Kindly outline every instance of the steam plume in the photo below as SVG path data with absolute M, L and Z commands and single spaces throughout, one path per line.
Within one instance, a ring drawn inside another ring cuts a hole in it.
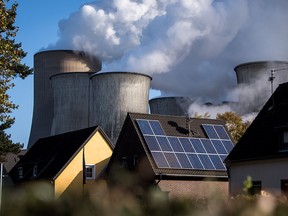
M 153 76 L 152 88 L 161 90 L 165 94 L 177 96 L 187 96 L 193 98 L 202 98 L 203 101 L 218 102 L 231 99 L 231 95 L 226 92 L 238 91 L 238 96 L 241 89 L 236 89 L 236 78 L 233 69 L 238 64 L 249 61 L 264 60 L 288 60 L 288 27 L 287 23 L 288 17 L 288 0 L 255 0 L 251 1 L 245 0 L 237 1 L 225 0 L 114 0 L 112 1 L 97 1 L 85 4 L 68 18 L 59 22 L 59 40 L 47 48 L 72 49 L 83 50 L 99 57 L 103 60 L 105 70 L 125 70 L 145 73 Z M 254 91 L 246 91 L 245 95 L 251 95 Z M 263 84 L 269 86 L 269 82 Z

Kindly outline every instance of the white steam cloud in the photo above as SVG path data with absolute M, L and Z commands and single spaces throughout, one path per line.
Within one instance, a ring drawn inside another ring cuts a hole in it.
M 235 90 L 236 84 L 236 76 L 233 70 L 236 65 L 246 62 L 261 60 L 288 60 L 288 0 L 282 0 L 240 0 L 236 1 L 230 0 L 121 0 L 106 1 L 102 0 L 85 4 L 68 18 L 59 22 L 59 39 L 54 45 L 50 45 L 47 49 L 70 49 L 83 50 L 101 58 L 103 62 L 105 70 L 124 70 L 141 72 L 153 76 L 152 88 L 160 90 L 165 94 L 176 96 L 187 96 L 193 98 L 200 98 L 204 101 L 217 102 L 231 100 L 231 95 L 245 95 L 242 97 L 253 98 L 253 92 L 247 87 L 242 87 Z M 262 82 L 269 87 L 267 80 Z M 239 91 L 243 89 L 247 91 Z

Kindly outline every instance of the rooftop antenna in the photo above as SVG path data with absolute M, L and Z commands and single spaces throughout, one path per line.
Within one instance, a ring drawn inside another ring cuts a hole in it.
M 271 83 L 271 88 L 272 102 L 272 107 L 274 107 L 274 103 L 273 90 L 274 92 L 273 86 L 273 82 L 276 77 L 275 74 L 275 72 L 284 70 L 288 70 L 288 68 L 282 68 L 278 69 L 273 69 L 271 70 L 271 74 L 269 78 L 268 77 L 268 81 L 272 82 Z

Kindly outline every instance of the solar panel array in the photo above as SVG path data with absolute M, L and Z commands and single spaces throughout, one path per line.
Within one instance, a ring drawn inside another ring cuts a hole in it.
M 234 146 L 223 125 L 202 124 L 203 128 L 209 138 L 180 137 L 174 136 L 167 136 L 158 120 L 153 120 L 137 119 L 138 125 L 143 135 L 147 145 L 158 168 L 186 169 L 209 170 L 214 170 L 225 171 L 226 168 L 223 162 Z

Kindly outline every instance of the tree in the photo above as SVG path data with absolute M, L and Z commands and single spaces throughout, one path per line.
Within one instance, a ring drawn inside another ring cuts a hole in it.
M 216 115 L 216 119 L 222 120 L 226 122 L 226 124 L 227 128 L 231 135 L 234 142 L 235 143 L 237 143 L 242 136 L 250 125 L 251 123 L 251 121 L 244 121 L 242 117 L 239 115 L 235 113 L 230 111 L 231 112 L 219 113 Z
M 14 123 L 15 119 L 10 116 L 13 110 L 19 107 L 11 101 L 8 92 L 8 90 L 12 89 L 15 85 L 13 81 L 15 78 L 19 77 L 23 79 L 32 74 L 32 70 L 26 64 L 22 64 L 21 60 L 28 54 L 23 51 L 21 43 L 16 43 L 15 40 L 16 35 L 19 29 L 14 25 L 16 16 L 17 15 L 16 10 L 18 5 L 15 1 L 14 3 L 9 3 L 9 0 L 1 0 L 0 3 L 0 161 L 3 161 L 6 154 L 10 152 L 15 153 L 19 151 L 21 147 L 20 143 L 14 143 L 11 139 L 11 135 L 7 134 L 5 130 L 11 127 Z

